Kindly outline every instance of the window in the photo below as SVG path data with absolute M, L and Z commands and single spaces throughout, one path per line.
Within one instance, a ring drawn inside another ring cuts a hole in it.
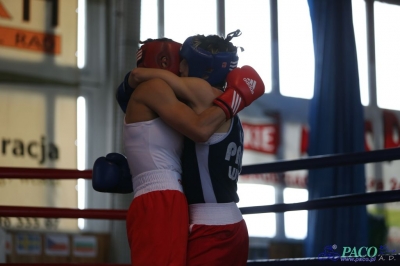
M 164 6 L 165 10 L 165 36 L 179 42 L 184 42 L 185 39 L 190 36 L 200 34 L 204 35 L 217 34 L 217 28 L 216 1 L 214 0 L 191 1 L 185 0 L 165 0 Z
M 239 67 L 245 65 L 251 65 L 260 75 L 265 85 L 265 92 L 271 92 L 271 50 L 270 27 L 270 10 L 269 1 L 259 0 L 247 1 L 244 5 L 244 1 L 235 0 L 225 1 L 225 30 L 227 34 L 238 29 L 242 30 L 242 36 L 235 38 L 231 42 L 236 46 L 244 47 L 244 51 L 239 53 Z
M 238 207 L 248 207 L 264 205 L 270 205 L 275 204 L 275 189 L 273 186 L 257 184 L 238 183 L 238 190 L 239 200 Z M 244 215 L 250 238 L 251 237 L 274 237 L 276 234 L 276 217 L 275 213 L 264 213 L 262 214 L 254 214 Z
M 364 106 L 367 106 L 369 103 L 369 98 L 368 75 L 368 68 L 367 39 L 366 10 L 365 1 L 361 0 L 352 0 L 353 22 L 355 37 L 357 53 L 358 66 L 361 101 Z
M 144 1 L 142 0 L 141 3 L 141 7 L 140 36 L 140 40 L 143 41 L 150 38 L 155 39 L 159 38 L 158 33 L 158 0 L 148 0 Z
M 307 235 L 307 230 L 308 218 L 307 220 L 308 211 L 304 210 L 299 211 L 292 211 L 284 213 L 284 217 L 285 223 L 284 221 L 285 234 L 287 238 L 301 239 L 305 239 Z M 303 202 L 308 200 L 308 191 L 305 189 L 289 188 L 285 188 L 283 192 L 284 199 L 284 203 L 290 203 Z
M 375 32 L 376 75 L 377 91 L 377 105 L 382 108 L 400 110 L 399 100 L 400 96 L 400 48 L 400 6 L 376 2 L 374 2 Z
M 80 96 L 77 100 L 77 140 L 76 145 L 77 143 L 77 170 L 86 170 L 86 149 L 87 151 L 86 142 L 86 124 L 87 126 L 86 117 L 86 101 L 84 97 Z M 77 182 L 78 200 L 78 209 L 85 209 L 86 203 L 86 181 L 80 178 Z M 79 217 L 78 222 L 78 226 L 82 231 L 85 226 L 85 219 Z
M 77 64 L 78 68 L 83 69 L 86 63 L 86 32 L 86 0 L 79 0 L 78 3 L 77 14 L 78 12 L 78 26 L 77 33 L 78 31 L 77 42 Z
M 308 4 L 306 0 L 278 0 L 278 27 L 279 49 L 279 73 L 280 91 L 282 95 L 286 96 L 310 99 L 313 97 L 314 87 L 314 56 L 313 45 L 312 28 Z

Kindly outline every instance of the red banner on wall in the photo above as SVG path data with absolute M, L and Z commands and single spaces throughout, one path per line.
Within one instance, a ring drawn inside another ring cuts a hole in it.
M 384 148 L 386 149 L 390 148 L 399 147 L 400 145 L 400 123 L 395 113 L 384 110 L 383 112 L 384 132 Z
M 244 148 L 250 150 L 271 154 L 276 154 L 280 144 L 280 132 L 279 123 L 257 124 L 242 123 L 245 135 L 244 136 Z M 383 148 L 385 149 L 397 147 L 400 147 L 400 121 L 396 113 L 390 111 L 384 110 L 382 114 L 383 122 Z M 374 134 L 371 120 L 366 120 L 364 124 L 365 136 L 365 150 L 369 151 L 380 148 L 375 147 L 372 140 Z M 302 155 L 307 153 L 309 138 L 309 131 L 306 125 L 302 125 L 300 128 L 301 132 L 300 145 L 300 153 Z
M 271 154 L 276 154 L 279 144 L 279 125 L 275 124 L 260 124 L 256 125 L 244 123 L 242 123 L 243 128 L 244 132 L 244 148 L 250 150 Z
M 2 27 L 0 25 L 0 45 L 5 46 L 12 47 L 12 48 L 29 50 L 39 52 L 43 52 L 51 54 L 61 54 L 61 37 L 53 34 L 44 33 L 25 30 L 16 28 Z

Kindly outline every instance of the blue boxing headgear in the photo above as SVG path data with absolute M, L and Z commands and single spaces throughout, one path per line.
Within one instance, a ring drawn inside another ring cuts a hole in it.
M 209 82 L 213 86 L 217 86 L 222 84 L 225 80 L 228 73 L 232 70 L 237 67 L 238 61 L 237 51 L 229 51 L 219 52 L 214 54 L 199 47 L 194 43 L 196 36 L 193 36 L 186 39 L 181 48 L 180 52 L 180 56 L 184 59 L 186 59 L 189 69 L 188 77 L 197 77 L 202 78 Z M 225 41 L 229 42 L 232 38 L 241 35 L 239 30 L 235 32 L 233 37 L 230 33 Z

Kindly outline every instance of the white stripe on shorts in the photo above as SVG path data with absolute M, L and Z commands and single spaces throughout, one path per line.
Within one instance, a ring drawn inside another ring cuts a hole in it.
M 233 203 L 211 203 L 193 204 L 189 205 L 189 210 L 190 224 L 215 225 L 223 225 L 232 224 L 240 222 L 243 218 L 241 213 L 239 209 L 236 204 L 237 203 L 231 202 Z
M 154 170 L 152 171 L 148 171 L 138 175 L 132 178 L 134 198 L 139 196 L 153 191 L 168 190 L 177 190 L 183 193 L 183 189 L 181 183 L 181 175 L 177 172 L 169 170 Z

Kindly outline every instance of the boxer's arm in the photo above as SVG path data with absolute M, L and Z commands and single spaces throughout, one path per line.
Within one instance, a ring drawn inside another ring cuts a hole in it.
M 124 78 L 124 80 L 119 86 L 116 91 L 115 97 L 122 111 L 125 113 L 130 97 L 134 90 L 134 88 L 130 87 L 128 83 L 129 73 L 127 73 Z
M 135 101 L 142 103 L 158 114 L 163 121 L 182 134 L 196 142 L 206 142 L 216 130 L 227 120 L 224 112 L 220 107 L 214 106 L 210 107 L 200 114 L 196 114 L 190 107 L 178 100 L 170 86 L 164 81 L 160 79 L 153 79 L 140 84 L 135 91 Z
M 178 98 L 191 103 L 195 102 L 197 98 L 195 94 L 195 90 L 191 89 L 191 84 L 193 84 L 193 80 L 202 80 L 198 78 L 182 78 L 169 71 L 161 69 L 149 68 L 134 68 L 130 73 L 128 81 L 130 87 L 135 88 L 141 83 L 150 79 L 159 78 L 163 80 L 171 87 L 175 94 Z M 205 80 L 203 83 L 204 86 L 211 87 Z

